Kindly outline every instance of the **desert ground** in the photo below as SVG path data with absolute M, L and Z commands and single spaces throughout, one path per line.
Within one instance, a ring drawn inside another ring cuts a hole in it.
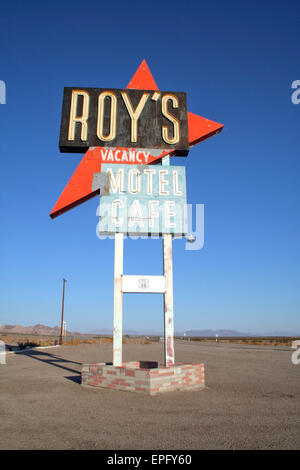
M 187 362 L 204 363 L 206 371 L 206 389 L 199 391 L 171 392 L 152 397 L 140 394 L 113 390 L 83 388 L 80 382 L 81 363 L 112 362 L 112 344 L 84 344 L 34 350 L 18 354 L 6 354 L 6 364 L 0 364 L 0 449 L 79 449 L 128 450 L 247 449 L 300 449 L 300 366 L 291 363 L 292 348 L 285 346 L 262 346 L 185 341 L 177 340 L 175 344 L 176 363 Z M 123 344 L 123 361 L 146 360 L 163 361 L 163 345 L 160 341 L 147 344 Z

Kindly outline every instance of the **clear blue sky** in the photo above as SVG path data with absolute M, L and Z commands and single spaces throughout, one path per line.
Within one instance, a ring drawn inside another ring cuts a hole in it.
M 83 155 L 60 154 L 58 145 L 63 86 L 122 88 L 126 86 L 144 57 L 160 89 L 187 91 L 189 111 L 225 124 L 223 132 L 193 148 L 187 159 L 173 158 L 172 163 L 186 164 L 188 202 L 205 204 L 205 245 L 201 251 L 186 251 L 184 241 L 174 241 L 175 330 L 232 328 L 242 331 L 300 333 L 300 261 L 299 186 L 300 106 L 291 103 L 291 83 L 300 77 L 300 1 L 277 2 L 269 1 L 251 2 L 229 1 L 199 2 L 191 1 L 137 2 L 59 1 L 45 2 L 12 0 L 1 5 L 0 24 L 0 77 L 7 85 L 7 104 L 0 106 L 1 206 L 1 285 L 0 323 L 29 325 L 41 323 L 53 326 L 60 322 L 62 276 L 67 278 L 65 313 L 68 329 L 84 331 L 112 327 L 113 309 L 113 240 L 101 241 L 96 237 L 97 197 L 52 221 L 48 215 Z M 124 299 L 124 329 L 163 331 L 162 295 L 126 295 Z M 124 272 L 128 274 L 162 274 L 162 240 L 129 241 L 125 242 Z

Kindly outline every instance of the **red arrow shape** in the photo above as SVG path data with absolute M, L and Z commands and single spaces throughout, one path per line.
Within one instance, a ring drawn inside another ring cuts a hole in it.
M 122 149 L 118 148 L 109 154 L 109 150 L 102 147 L 95 147 L 88 150 L 85 154 L 59 198 L 51 212 L 49 217 L 54 218 L 76 206 L 95 196 L 99 191 L 92 191 L 93 174 L 101 171 L 101 163 L 105 161 L 111 163 L 126 163 L 145 164 L 158 163 L 165 155 L 173 155 L 175 151 L 169 150 L 154 150 L 149 153 L 146 161 L 146 156 L 144 151 L 138 152 L 138 149 Z M 188 112 L 189 144 L 192 146 L 211 136 L 216 134 L 222 130 L 223 125 L 207 119 L 192 113 Z M 159 90 L 145 60 L 144 59 L 126 88 L 153 90 Z M 129 162 L 129 152 L 132 151 L 132 160 Z M 128 161 L 126 161 L 126 157 L 123 151 L 127 152 Z M 135 154 L 135 161 L 133 161 L 133 154 Z

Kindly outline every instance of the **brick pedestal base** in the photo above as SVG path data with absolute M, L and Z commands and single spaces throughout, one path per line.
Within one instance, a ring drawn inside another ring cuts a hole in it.
M 204 364 L 182 364 L 171 367 L 158 366 L 158 362 L 142 361 L 123 363 L 122 367 L 115 367 L 111 364 L 104 363 L 86 364 L 82 365 L 82 385 L 89 387 L 96 387 L 143 393 L 151 395 L 155 395 L 162 392 L 166 392 L 178 390 L 197 390 L 205 387 Z

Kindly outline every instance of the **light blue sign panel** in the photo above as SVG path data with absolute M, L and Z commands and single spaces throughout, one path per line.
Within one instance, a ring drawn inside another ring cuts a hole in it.
M 185 236 L 188 230 L 187 217 L 187 207 L 185 167 L 179 166 L 102 164 L 101 173 L 108 173 L 109 193 L 100 197 L 100 220 L 98 226 L 99 234 L 105 235 L 113 234 L 117 232 L 129 235 L 159 235 L 169 233 L 175 236 Z

